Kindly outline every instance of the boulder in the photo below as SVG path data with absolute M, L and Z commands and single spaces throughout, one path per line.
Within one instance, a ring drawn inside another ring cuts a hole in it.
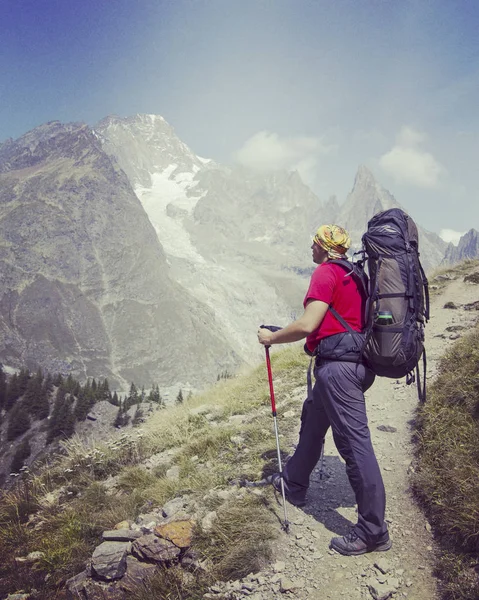
M 126 570 L 126 557 L 131 548 L 131 542 L 106 541 L 95 548 L 92 556 L 91 567 L 93 576 L 109 581 L 119 579 L 123 576 Z
M 183 520 L 179 521 L 173 521 L 169 523 L 158 525 L 153 532 L 159 537 L 170 541 L 178 547 L 183 549 L 188 548 L 191 544 L 193 532 L 195 524 L 192 520 Z
M 154 534 L 143 535 L 133 543 L 132 548 L 132 554 L 140 560 L 152 561 L 156 563 L 170 562 L 178 558 L 181 551 L 180 548 L 168 540 L 160 538 Z

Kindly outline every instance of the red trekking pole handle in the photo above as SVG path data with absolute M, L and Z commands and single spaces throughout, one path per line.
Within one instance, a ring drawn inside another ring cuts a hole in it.
M 266 359 L 267 368 L 270 393 L 271 401 L 273 416 L 276 417 L 276 410 L 274 390 L 273 383 L 271 365 L 270 356 L 269 351 L 270 345 L 265 345 Z M 281 327 L 277 326 L 265 325 L 261 325 L 260 328 L 268 329 L 273 332 L 282 329 Z

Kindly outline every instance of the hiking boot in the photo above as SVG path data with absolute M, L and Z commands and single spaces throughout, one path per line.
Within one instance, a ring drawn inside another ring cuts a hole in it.
M 392 543 L 388 535 L 384 540 L 372 544 L 368 544 L 357 535 L 353 529 L 346 536 L 331 538 L 330 547 L 341 554 L 349 556 L 354 555 L 359 555 L 370 552 L 379 551 L 387 551 L 392 547 Z
M 274 488 L 278 493 L 282 494 L 281 485 L 281 479 L 283 479 L 285 496 L 286 500 L 291 504 L 298 507 L 305 507 L 306 503 L 305 495 L 294 495 L 291 491 L 288 485 L 284 476 L 282 477 L 281 473 L 275 473 L 270 477 L 270 481 Z

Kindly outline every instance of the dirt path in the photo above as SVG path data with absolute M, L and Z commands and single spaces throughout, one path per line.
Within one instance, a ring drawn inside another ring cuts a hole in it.
M 432 574 L 434 543 L 429 524 L 413 500 L 409 491 L 409 477 L 413 458 L 410 423 L 418 402 L 416 387 L 379 377 L 367 395 L 367 402 L 371 433 L 384 480 L 387 494 L 387 518 L 394 547 L 387 553 L 372 553 L 357 557 L 344 557 L 328 549 L 330 537 L 345 534 L 356 519 L 355 500 L 345 474 L 344 465 L 339 457 L 330 434 L 326 440 L 324 467 L 327 477 L 320 481 L 318 471 L 314 472 L 306 507 L 301 510 L 288 504 L 289 519 L 292 523 L 289 535 L 282 533 L 275 546 L 275 559 L 273 568 L 252 579 L 248 596 L 254 600 L 270 600 L 283 596 L 283 592 L 300 599 L 343 599 L 354 600 L 396 598 L 408 598 L 412 600 L 433 600 L 437 598 L 436 581 Z M 432 301 L 430 321 L 427 328 L 428 381 L 432 379 L 437 369 L 437 361 L 447 347 L 477 320 L 477 311 L 465 310 L 462 305 L 479 300 L 479 285 L 464 284 L 462 277 L 449 283 L 445 290 Z M 454 302 L 458 309 L 444 309 L 446 301 Z M 278 516 L 282 516 L 282 509 L 278 505 Z M 298 390 L 298 396 L 305 391 Z

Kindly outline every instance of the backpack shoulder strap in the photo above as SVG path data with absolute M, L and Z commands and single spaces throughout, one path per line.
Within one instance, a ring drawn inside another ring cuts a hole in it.
M 352 275 L 356 282 L 364 299 L 364 312 L 363 316 L 365 329 L 367 329 L 370 320 L 369 279 L 364 269 L 362 260 L 354 263 L 346 259 L 334 259 L 327 261 L 327 264 L 336 264 L 342 267 L 346 271 L 345 275 Z M 347 330 L 351 332 L 353 331 L 343 318 L 330 306 L 331 311 L 336 318 Z
M 362 263 L 354 263 L 346 259 L 335 259 L 331 260 L 328 260 L 326 264 L 335 264 L 340 266 L 346 271 L 346 275 L 352 275 L 360 286 L 361 290 L 365 297 L 369 296 L 368 295 L 368 278 L 362 266 Z

